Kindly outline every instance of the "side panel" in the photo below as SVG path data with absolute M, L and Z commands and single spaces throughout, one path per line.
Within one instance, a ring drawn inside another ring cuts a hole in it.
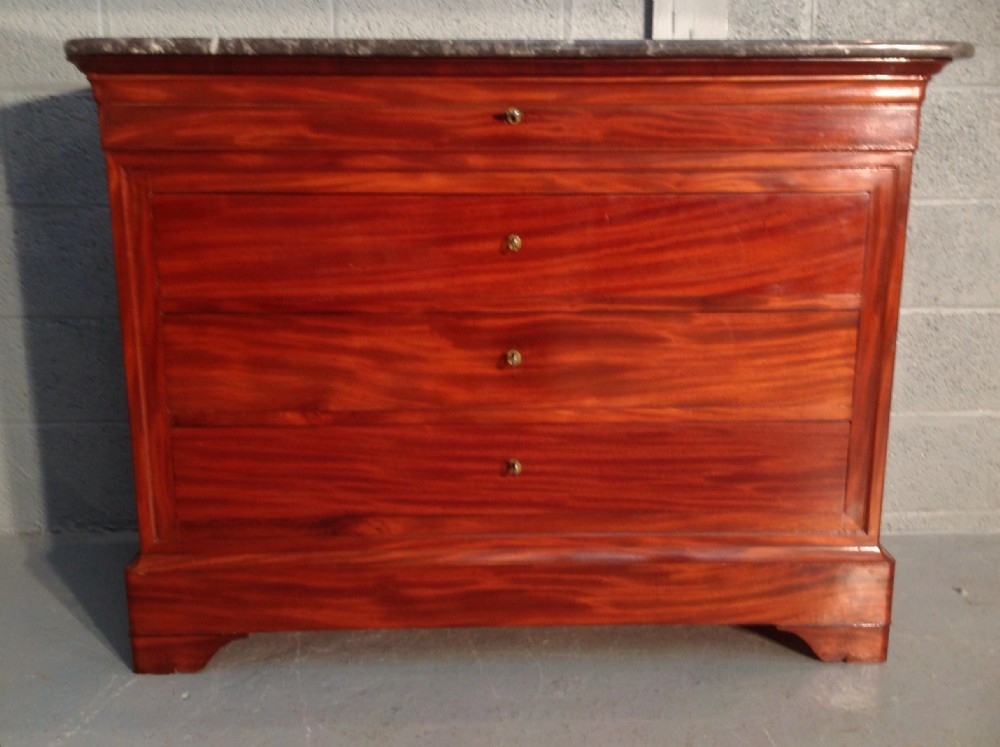
M 142 550 L 150 550 L 158 542 L 170 534 L 175 525 L 171 459 L 162 353 L 162 327 L 151 234 L 150 189 L 146 173 L 120 167 L 112 156 L 107 162 L 123 348 L 123 356 L 127 387 L 138 515 Z

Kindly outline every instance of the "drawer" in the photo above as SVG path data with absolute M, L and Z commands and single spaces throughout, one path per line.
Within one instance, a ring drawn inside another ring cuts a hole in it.
M 505 308 L 559 298 L 561 302 L 654 303 L 663 299 L 701 297 L 760 304 L 760 299 L 839 295 L 858 306 L 868 213 L 868 194 L 855 194 L 395 195 L 163 194 L 153 198 L 154 236 L 161 296 L 167 309 L 212 310 L 229 306 L 313 309 L 418 307 Z
M 810 423 L 634 424 L 605 425 L 584 422 L 570 425 L 463 425 L 347 426 L 284 428 L 179 428 L 172 431 L 177 520 L 184 526 L 219 524 L 221 531 L 238 532 L 241 527 L 267 521 L 276 533 L 312 524 L 331 527 L 378 517 L 471 515 L 509 516 L 566 512 L 666 513 L 691 517 L 693 526 L 727 522 L 740 515 L 754 526 L 793 527 L 805 517 L 835 527 L 843 515 L 848 435 L 847 422 Z M 515 477 L 509 465 L 515 459 L 521 470 Z
M 858 319 L 856 312 L 750 312 L 746 313 L 683 313 L 367 314 L 294 315 L 280 316 L 201 315 L 167 316 L 163 322 L 165 373 L 169 407 L 175 422 L 225 422 L 227 416 L 286 411 L 359 413 L 364 411 L 499 408 L 520 414 L 552 408 L 731 408 L 769 408 L 778 417 L 817 417 L 840 420 L 849 417 Z
M 877 107 L 855 104 L 832 106 L 816 103 L 774 105 L 667 103 L 616 103 L 601 105 L 533 103 L 518 107 L 520 122 L 515 125 L 506 122 L 507 110 L 519 105 L 514 101 L 474 104 L 457 100 L 444 103 L 376 106 L 272 105 L 220 106 L 188 105 L 109 105 L 102 110 L 102 139 L 106 150 L 221 150 L 462 151 L 503 151 L 712 150 L 899 150 L 912 148 L 916 141 L 917 104 L 885 104 Z

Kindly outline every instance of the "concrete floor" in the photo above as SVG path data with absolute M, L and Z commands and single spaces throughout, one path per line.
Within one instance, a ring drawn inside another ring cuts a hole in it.
M 0 747 L 146 745 L 426 745 L 434 747 L 485 745 L 557 745 L 619 747 L 634 745 L 891 746 L 1000 745 L 1000 536 L 889 537 L 886 547 L 897 556 L 896 592 L 889 662 L 882 665 L 822 664 L 755 631 L 741 628 L 643 627 L 404 631 L 256 635 L 225 647 L 199 675 L 135 676 L 130 671 L 121 570 L 134 552 L 133 540 L 0 539 Z

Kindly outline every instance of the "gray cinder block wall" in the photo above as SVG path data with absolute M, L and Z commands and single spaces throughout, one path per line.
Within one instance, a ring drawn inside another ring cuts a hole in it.
M 63 59 L 61 43 L 67 37 L 103 35 L 176 35 L 510 38 L 641 38 L 646 27 L 646 0 L 286 0 L 0 0 L 0 335 L 0 533 L 132 530 L 134 526 L 130 464 L 104 176 L 94 110 L 82 76 Z M 729 0 L 731 38 L 831 38 L 962 39 L 977 44 L 977 58 L 953 65 L 929 90 L 915 177 L 887 482 L 885 525 L 889 532 L 1000 531 L 1000 126 L 1000 4 L 993 0 Z

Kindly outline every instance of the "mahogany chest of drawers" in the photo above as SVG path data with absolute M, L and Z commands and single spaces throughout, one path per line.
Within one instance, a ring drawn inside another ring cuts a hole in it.
M 199 669 L 227 639 L 257 631 L 400 626 L 655 623 L 770 624 L 801 635 L 823 660 L 878 661 L 886 655 L 894 561 L 878 546 L 881 493 L 911 161 L 925 83 L 965 45 L 509 44 L 307 42 L 76 40 L 66 50 L 92 82 L 107 156 L 142 550 L 126 574 L 135 669 L 150 672 Z

